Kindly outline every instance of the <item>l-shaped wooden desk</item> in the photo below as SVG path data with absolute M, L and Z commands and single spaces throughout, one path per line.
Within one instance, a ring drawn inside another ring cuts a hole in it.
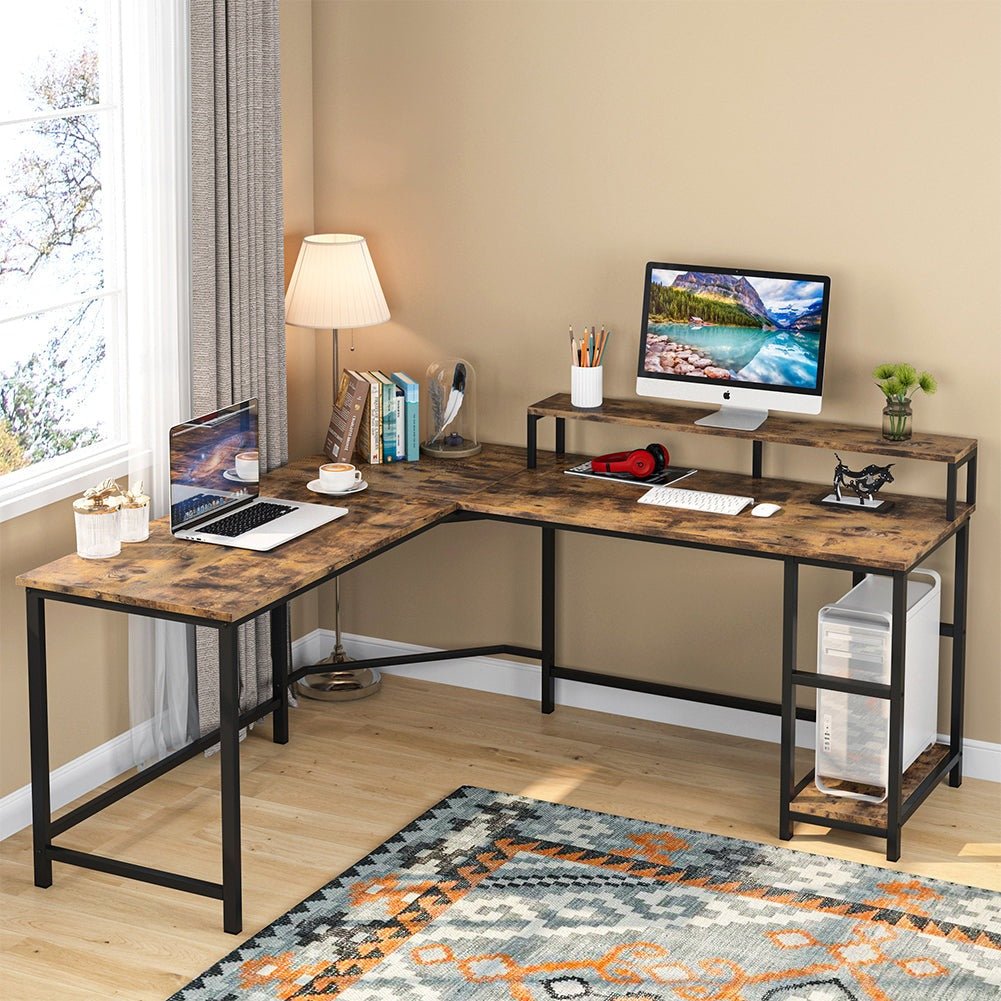
M 972 467 L 966 504 L 955 499 L 955 471 L 950 472 L 950 501 L 897 496 L 894 509 L 878 519 L 816 507 L 817 484 L 768 479 L 767 496 L 783 505 L 781 514 L 768 519 L 723 516 L 638 505 L 635 490 L 563 474 L 579 458 L 562 454 L 565 419 L 557 414 L 557 453 L 536 454 L 532 413 L 528 469 L 525 449 L 487 444 L 479 456 L 453 462 L 423 458 L 419 463 L 366 467 L 370 489 L 348 499 L 349 515 L 272 552 L 257 553 L 174 540 L 164 518 L 153 524 L 148 542 L 124 546 L 120 557 L 92 562 L 71 555 L 19 576 L 18 583 L 26 588 L 34 871 L 35 886 L 50 887 L 54 860 L 221 899 L 226 932 L 242 931 L 239 730 L 252 722 L 272 714 L 274 742 L 289 741 L 286 686 L 310 669 L 291 670 L 287 655 L 288 603 L 293 598 L 444 522 L 491 519 L 541 528 L 542 563 L 541 645 L 531 648 L 502 643 L 470 649 L 359 661 L 358 666 L 385 666 L 481 654 L 515 654 L 540 660 L 541 711 L 553 712 L 556 679 L 569 679 L 775 714 L 782 717 L 780 837 L 790 839 L 796 819 L 886 837 L 888 859 L 899 858 L 902 824 L 947 773 L 954 787 L 961 781 L 968 529 L 974 504 Z M 782 704 L 613 676 L 556 664 L 556 549 L 558 532 L 587 533 L 778 560 L 784 564 Z M 68 602 L 214 628 L 219 634 L 220 727 L 54 820 L 50 804 L 44 607 L 48 601 Z M 56 837 L 216 743 L 220 744 L 222 878 L 219 884 L 53 844 Z M 868 572 L 892 577 L 891 681 L 886 685 L 849 681 L 795 669 L 799 566 L 820 566 L 849 571 L 857 581 Z M 887 802 L 875 805 L 823 796 L 811 787 L 812 772 L 797 781 L 794 772 L 795 717 L 813 718 L 812 710 L 795 707 L 796 685 L 872 695 L 889 701 L 890 762 Z M 953 622 L 941 624 L 942 635 L 952 636 L 952 726 L 949 745 L 934 745 L 902 774 L 903 673 L 907 574 L 951 537 L 957 538 Z M 240 712 L 236 633 L 239 625 L 265 613 L 271 618 L 272 692 L 268 701 Z M 261 482 L 261 494 L 317 502 L 304 486 L 324 457 L 310 457 L 271 473 Z M 692 488 L 755 496 L 761 484 L 755 477 L 701 471 L 685 483 Z M 755 473 L 760 473 L 760 445 L 755 441 Z M 976 442 L 971 447 L 955 464 L 976 455 Z

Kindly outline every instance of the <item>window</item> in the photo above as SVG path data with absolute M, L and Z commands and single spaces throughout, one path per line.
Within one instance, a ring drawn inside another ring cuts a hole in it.
M 0 43 L 0 521 L 67 497 L 109 476 L 144 479 L 155 499 L 166 487 L 165 430 L 188 411 L 189 228 L 190 224 L 188 14 L 186 0 L 29 0 L 5 8 Z
M 127 368 L 123 250 L 122 129 L 118 0 L 33 0 L 7 8 L 0 43 L 0 500 L 20 502 L 6 516 L 25 509 L 69 495 L 98 477 L 124 473 L 127 439 L 124 387 Z

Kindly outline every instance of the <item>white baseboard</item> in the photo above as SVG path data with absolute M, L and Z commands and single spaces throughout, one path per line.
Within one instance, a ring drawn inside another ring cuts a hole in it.
M 693 703 L 667 697 L 626 691 L 560 679 L 556 681 L 556 704 L 778 743 L 780 739 L 780 722 L 778 718 L 741 710 Z M 538 668 L 524 663 L 490 657 L 473 657 L 382 669 L 388 674 L 398 674 L 451 685 L 536 700 L 539 696 Z M 1001 783 L 1001 744 L 968 739 L 964 743 L 963 776 Z M 342 636 L 346 648 L 353 657 L 381 657 L 434 651 L 434 648 L 346 633 Z M 328 654 L 333 645 L 333 631 L 318 628 L 293 644 L 293 659 L 298 664 L 319 661 Z M 814 746 L 814 724 L 800 720 L 797 725 L 797 745 L 809 748 Z M 948 736 L 939 735 L 939 741 L 948 742 Z
M 132 742 L 132 731 L 127 731 L 51 772 L 50 783 L 51 804 L 53 812 L 133 767 L 135 761 Z M 0 799 L 0 841 L 31 824 L 31 788 L 29 784 Z
M 734 709 L 697 704 L 660 696 L 625 691 L 564 680 L 556 680 L 556 704 L 778 743 L 779 739 L 779 718 Z M 535 700 L 538 696 L 538 668 L 518 662 L 485 656 L 383 669 L 387 672 L 450 685 Z M 132 731 L 126 732 L 51 772 L 51 798 L 54 811 L 133 767 Z M 975 740 L 964 741 L 964 776 L 1001 783 L 1001 745 Z M 345 646 L 354 658 L 378 657 L 435 651 L 431 648 L 355 634 L 344 634 Z M 0 841 L 30 825 L 31 817 L 30 784 L 0 799 Z M 293 662 L 295 666 L 320 660 L 329 653 L 335 640 L 332 630 L 318 629 L 293 642 Z M 813 747 L 814 725 L 801 720 L 797 727 L 797 744 Z

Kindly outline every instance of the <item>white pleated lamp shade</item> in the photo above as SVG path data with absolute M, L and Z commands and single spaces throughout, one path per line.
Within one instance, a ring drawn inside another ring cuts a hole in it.
M 321 234 L 306 237 L 303 241 L 285 299 L 286 322 L 291 325 L 315 328 L 338 329 L 365 327 L 389 321 L 390 313 L 365 240 L 362 236 L 349 234 Z

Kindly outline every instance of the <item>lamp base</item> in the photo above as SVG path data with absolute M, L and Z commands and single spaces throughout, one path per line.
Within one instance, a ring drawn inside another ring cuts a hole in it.
M 319 662 L 316 666 L 328 664 L 340 668 L 329 672 L 306 676 L 295 683 L 296 694 L 312 699 L 328 701 L 351 701 L 366 698 L 377 693 L 381 687 L 381 673 L 376 669 L 365 668 L 353 670 L 348 667 L 352 660 L 345 652 L 342 646 L 338 645 L 327 658 Z

